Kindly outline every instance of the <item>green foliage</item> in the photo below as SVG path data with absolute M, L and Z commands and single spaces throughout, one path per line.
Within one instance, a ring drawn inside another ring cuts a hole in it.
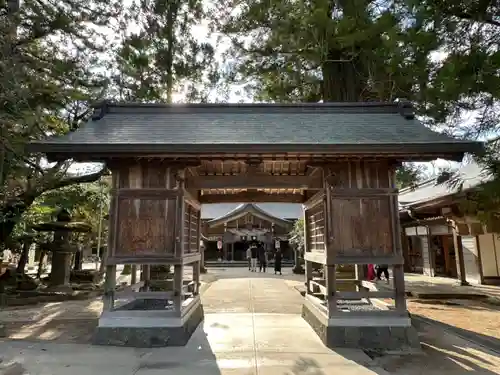
M 416 185 L 424 179 L 425 175 L 425 171 L 423 166 L 412 163 L 406 163 L 397 169 L 396 174 L 396 180 L 397 188 L 400 189 L 411 187 L 410 188 L 416 187 Z
M 121 99 L 132 101 L 173 103 L 175 93 L 183 93 L 186 101 L 207 101 L 206 90 L 201 89 L 211 85 L 216 77 L 214 73 L 214 50 L 211 44 L 198 41 L 193 34 L 193 27 L 204 18 L 203 4 L 202 0 L 176 0 L 172 1 L 160 0 L 153 0 L 148 2 L 142 1 L 133 5 L 131 11 L 139 30 L 127 36 L 116 52 L 116 61 L 117 73 L 114 78 L 118 91 L 117 96 Z
M 292 230 L 289 234 L 290 238 L 290 243 L 299 251 L 302 255 L 305 249 L 304 228 L 304 220 L 303 218 L 299 218 L 294 224 L 294 226 Z
M 91 0 L 32 1 L 8 0 L 0 10 L 0 103 L 0 138 L 1 142 L 0 163 L 0 246 L 8 240 L 21 217 L 38 196 L 47 191 L 76 183 L 94 181 L 100 177 L 100 173 L 94 173 L 87 176 L 70 176 L 67 172 L 72 163 L 68 161 L 47 166 L 42 155 L 29 155 L 25 153 L 25 146 L 29 141 L 53 134 L 60 134 L 77 129 L 90 113 L 88 103 L 104 96 L 107 88 L 107 79 L 99 70 L 104 64 L 100 56 L 107 42 L 110 20 L 120 12 L 120 2 L 116 0 Z

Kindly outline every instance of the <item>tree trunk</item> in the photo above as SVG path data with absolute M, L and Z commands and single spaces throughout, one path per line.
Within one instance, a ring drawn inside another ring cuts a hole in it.
M 173 1 L 168 8 L 167 19 L 167 44 L 168 52 L 167 50 L 166 78 L 167 82 L 166 87 L 167 103 L 172 103 L 173 97 L 174 84 L 173 67 L 174 66 L 176 35 L 175 37 L 176 24 L 177 14 L 178 16 L 179 5 L 177 1 Z
M 23 244 L 23 248 L 21 254 L 16 270 L 16 273 L 23 274 L 25 273 L 25 269 L 28 259 L 29 255 L 29 251 L 32 243 L 26 240 Z
M 323 81 L 322 88 L 324 102 L 357 102 L 363 100 L 363 92 L 366 88 L 367 84 L 367 80 L 364 76 L 364 72 L 361 65 L 356 58 L 352 60 L 340 51 L 331 51 L 328 56 L 328 60 L 323 63 L 322 70 Z
M 107 247 L 104 247 L 103 250 L 101 258 L 101 261 L 99 269 L 99 274 L 102 275 L 105 273 L 106 265 L 107 251 Z
M 43 266 L 44 260 L 47 254 L 47 252 L 43 250 L 42 250 L 40 254 L 40 257 L 38 265 L 37 273 L 36 278 L 39 279 L 40 279 L 43 271 Z

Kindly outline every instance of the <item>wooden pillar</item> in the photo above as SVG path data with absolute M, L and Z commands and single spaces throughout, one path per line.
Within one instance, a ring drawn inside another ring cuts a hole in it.
M 177 316 L 181 316 L 182 312 L 183 292 L 183 274 L 184 268 L 182 264 L 180 265 L 175 265 L 174 268 L 174 308 Z
M 175 230 L 176 236 L 175 257 L 178 259 L 182 259 L 184 255 L 184 232 L 185 208 L 186 204 L 183 196 L 179 196 L 177 199 L 176 210 L 176 217 Z M 174 265 L 174 281 L 173 285 L 174 293 L 174 307 L 176 315 L 181 316 L 182 312 L 183 292 L 183 278 L 184 268 L 182 264 Z M 177 172 L 177 189 L 180 191 L 184 191 L 185 185 L 185 171 L 182 169 Z
M 136 266 L 135 264 L 131 266 L 131 285 L 136 284 L 137 280 L 137 264 Z
M 175 239 L 175 257 L 182 258 L 184 254 L 184 232 L 185 208 L 186 204 L 184 198 L 185 197 L 181 195 L 176 198 L 176 206 Z M 180 191 L 184 191 L 185 183 L 184 179 L 185 175 L 184 170 L 178 170 L 177 173 L 177 189 Z
M 149 290 L 150 278 L 150 265 L 142 265 L 141 276 L 140 280 L 144 282 L 144 285 L 141 289 L 141 291 L 147 291 Z
M 411 261 L 410 252 L 409 239 L 404 230 L 402 230 L 401 233 L 401 238 L 402 248 L 404 260 L 404 271 L 407 272 L 412 272 L 413 265 L 412 265 Z
M 447 276 L 452 276 L 451 267 L 449 252 L 449 245 L 448 236 L 442 236 L 442 241 L 444 257 L 445 265 L 445 272 Z
M 312 279 L 312 270 L 313 272 L 312 266 L 312 262 L 308 261 L 305 261 L 305 278 L 306 294 L 310 294 L 311 293 L 310 288 L 310 282 Z
M 116 265 L 107 265 L 107 258 L 115 254 L 117 246 L 118 228 L 119 221 L 118 214 L 118 200 L 115 194 L 112 194 L 110 200 L 109 217 L 108 221 L 109 225 L 108 234 L 108 243 L 107 250 L 101 261 L 102 263 L 106 264 L 106 269 L 103 300 L 103 311 L 109 311 L 113 309 L 114 305 L 114 292 L 116 288 Z M 112 171 L 112 185 L 113 189 L 119 189 L 119 181 L 120 175 L 117 169 Z
M 336 265 L 324 265 L 325 284 L 327 293 L 325 297 L 327 301 L 327 305 L 328 313 L 330 317 L 336 314 L 337 309 L 336 282 Z
M 461 237 L 458 233 L 456 226 L 456 222 L 453 228 L 453 237 L 455 254 L 457 266 L 457 271 L 458 279 L 461 285 L 466 286 L 470 284 L 466 280 L 466 276 L 464 260 L 462 244 Z
M 199 294 L 200 280 L 201 266 L 201 262 L 197 261 L 198 262 L 194 262 L 192 267 L 194 287 L 193 293 L 194 295 L 198 295 Z
M 111 311 L 114 306 L 114 294 L 116 286 L 116 265 L 107 265 L 106 270 L 103 301 L 104 306 L 103 307 L 104 311 Z
M 398 196 L 394 195 L 389 198 L 391 203 L 390 208 L 390 214 L 393 240 L 392 242 L 394 254 L 403 257 L 403 252 L 401 238 L 401 228 L 399 218 L 399 213 Z M 395 293 L 395 304 L 396 310 L 403 312 L 407 311 L 404 274 L 404 264 L 393 265 L 393 282 Z M 396 167 L 394 166 L 389 169 L 391 188 L 397 188 L 396 181 Z
M 206 247 L 204 246 L 202 246 L 200 250 L 200 258 L 201 256 L 200 264 L 200 268 L 201 272 L 206 272 L 205 261 L 205 251 Z
M 303 211 L 304 227 L 304 257 L 305 259 L 305 255 L 309 250 L 310 252 L 309 243 L 309 237 L 310 239 L 309 232 L 309 221 L 307 215 L 307 211 L 304 207 Z M 310 288 L 310 282 L 312 279 L 312 262 L 306 260 L 305 263 L 305 278 L 306 294 L 310 294 L 311 293 Z

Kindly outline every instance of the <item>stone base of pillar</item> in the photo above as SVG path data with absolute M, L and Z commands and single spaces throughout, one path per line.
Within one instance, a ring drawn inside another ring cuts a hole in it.
M 198 298 L 197 305 L 190 309 L 188 313 L 181 318 L 167 317 L 163 317 L 156 311 L 134 311 L 133 316 L 125 319 L 121 316 L 113 317 L 113 311 L 104 313 L 99 320 L 99 324 L 94 334 L 93 340 L 93 344 L 100 345 L 145 348 L 175 346 L 185 346 L 198 326 L 203 320 L 204 316 L 203 307 Z M 143 313 L 142 317 L 136 313 Z
M 334 348 L 338 347 L 359 349 L 381 353 L 392 353 L 396 352 L 403 353 L 412 353 L 421 351 L 420 343 L 417 331 L 411 324 L 411 318 L 378 317 L 380 316 L 369 317 L 330 319 L 321 311 L 310 302 L 306 300 L 303 306 L 302 312 L 302 316 L 314 330 L 326 346 L 330 348 Z

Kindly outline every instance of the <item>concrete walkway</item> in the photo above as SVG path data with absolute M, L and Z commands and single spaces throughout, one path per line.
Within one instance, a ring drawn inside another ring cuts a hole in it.
M 269 275 L 248 275 L 242 270 L 238 278 L 233 276 L 216 280 L 205 292 L 202 297 L 206 315 L 205 320 L 196 331 L 186 347 L 146 349 L 103 347 L 79 344 L 46 343 L 21 341 L 0 341 L 0 355 L 4 368 L 11 360 L 18 363 L 11 375 L 29 374 L 34 375 L 91 374 L 95 373 L 129 375 L 234 375 L 324 375 L 336 373 L 351 375 L 388 374 L 383 370 L 374 366 L 372 360 L 360 350 L 343 350 L 333 351 L 325 348 L 313 331 L 299 315 L 301 299 L 300 294 L 292 288 L 287 280 Z

